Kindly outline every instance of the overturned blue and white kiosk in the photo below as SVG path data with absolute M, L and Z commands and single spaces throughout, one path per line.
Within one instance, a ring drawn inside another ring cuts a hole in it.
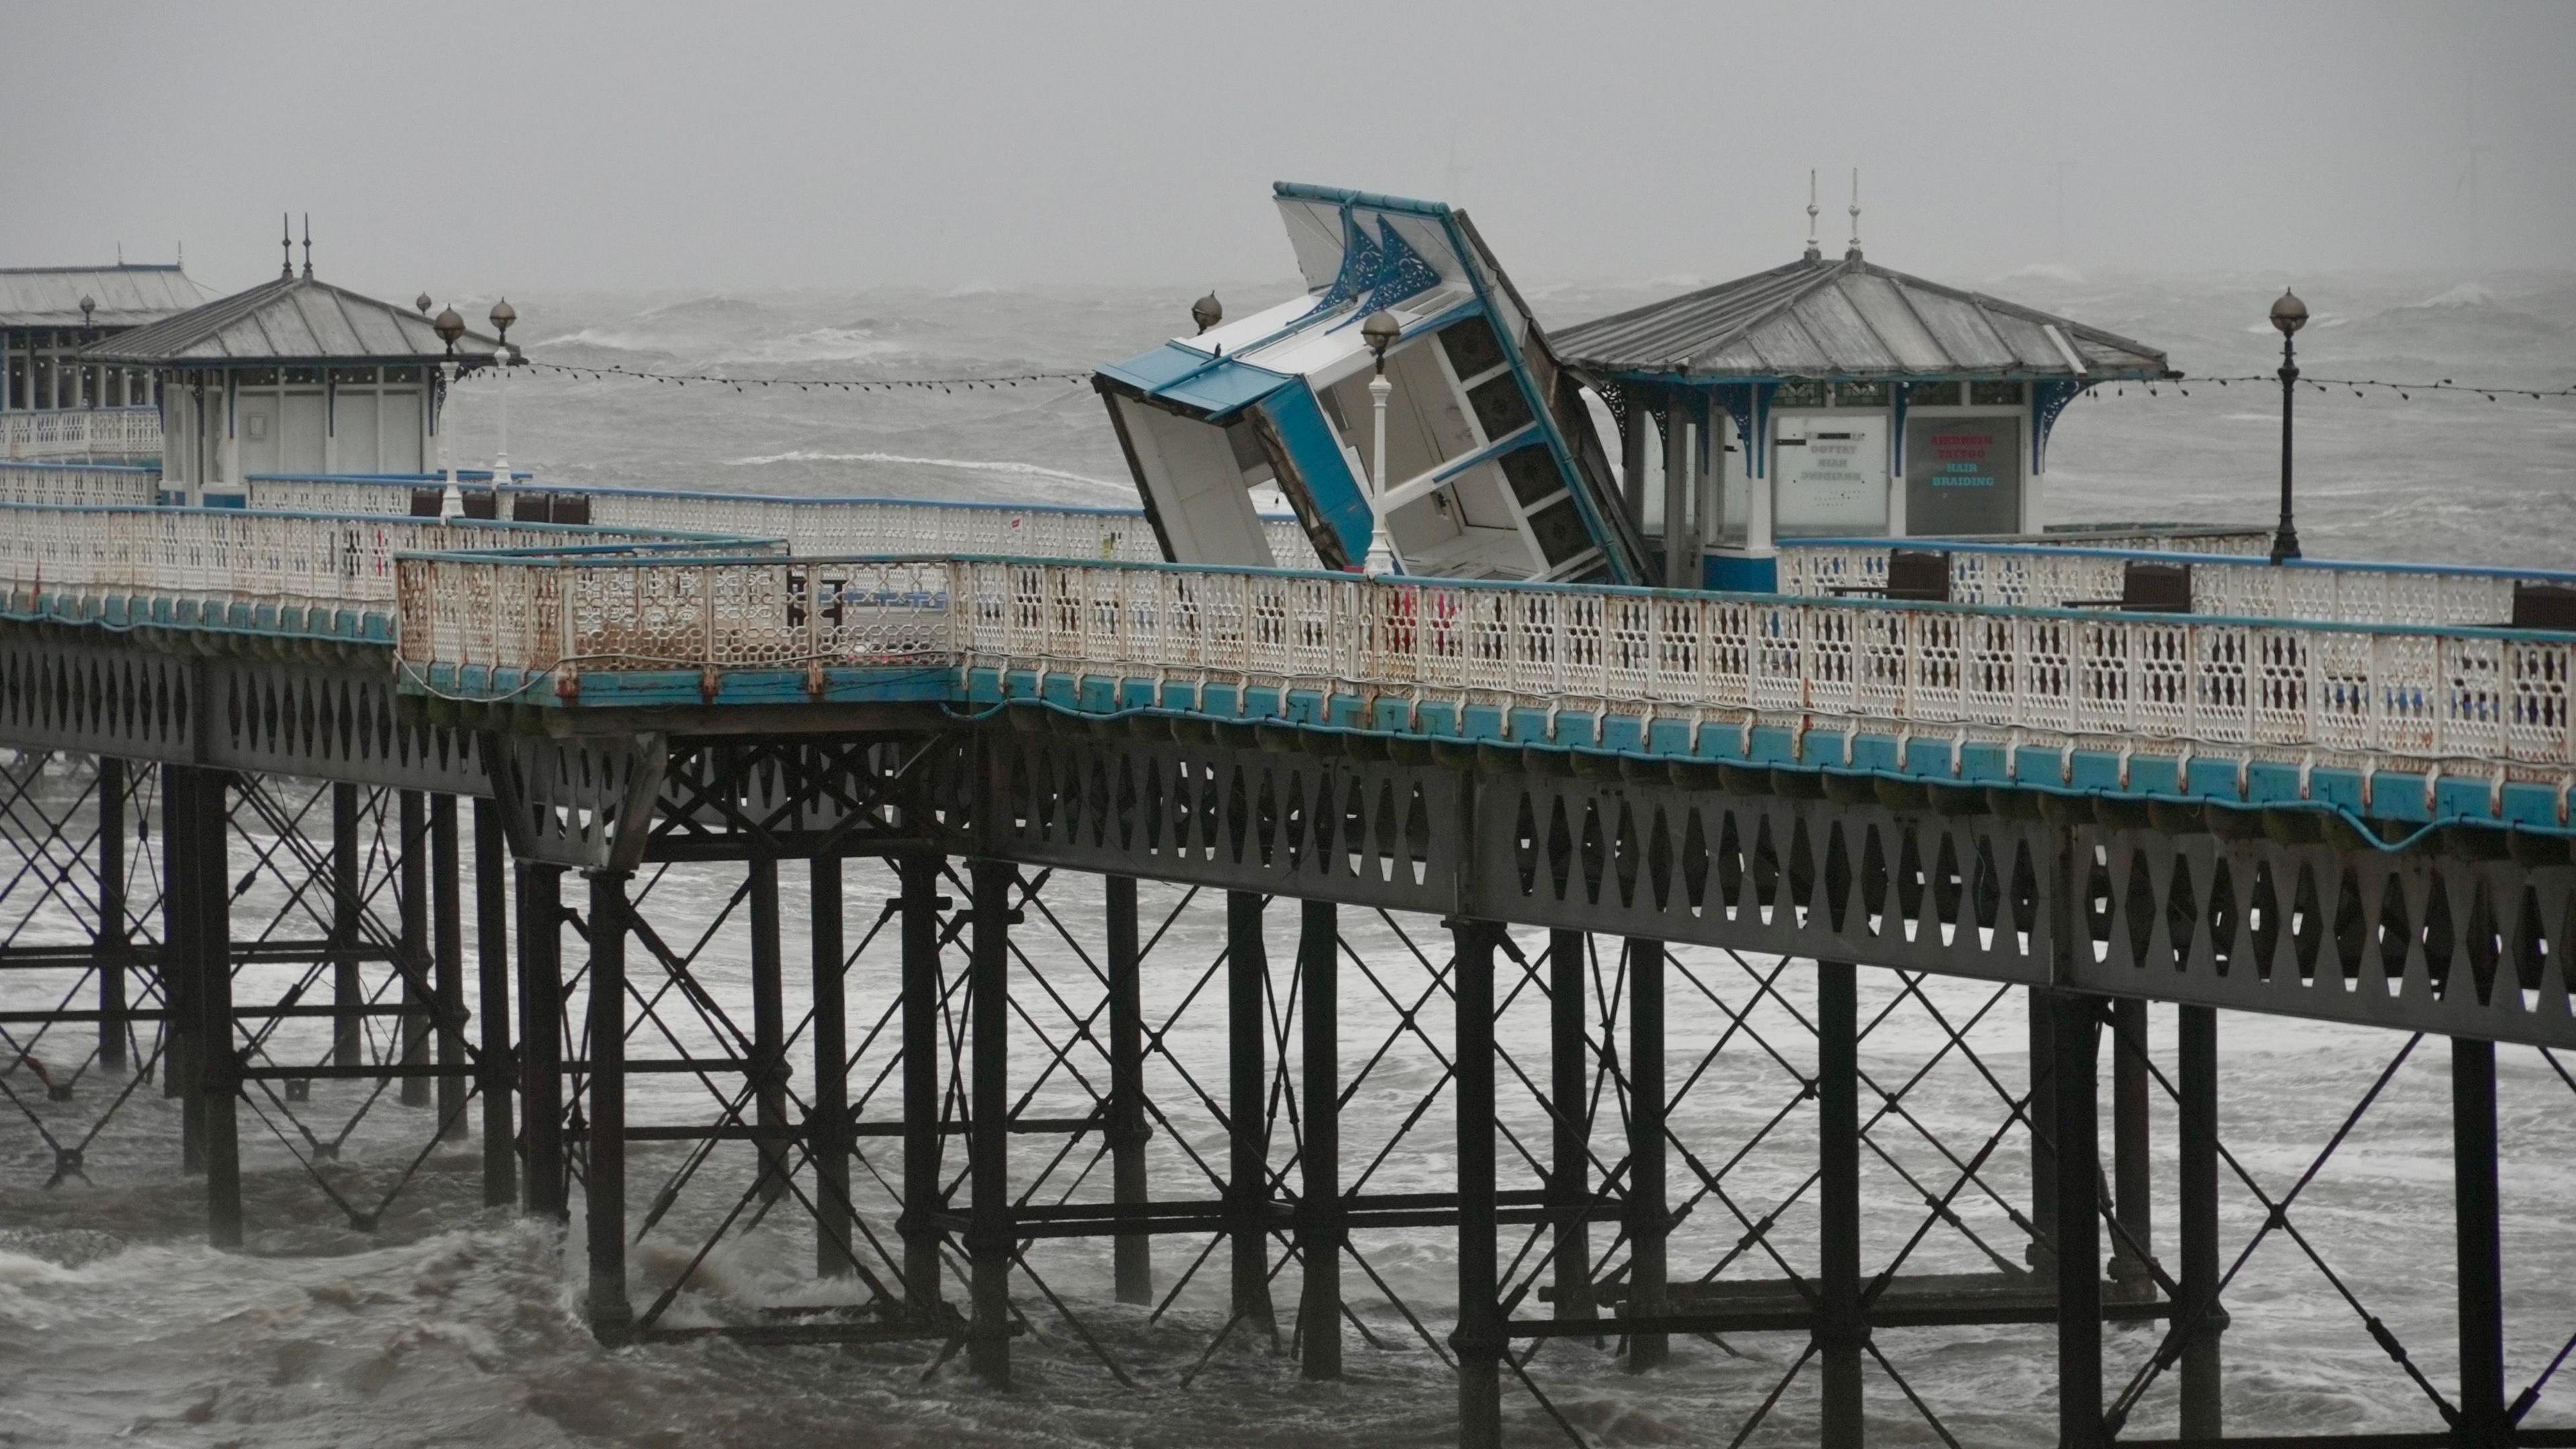
M 1402 572 L 1446 577 L 1646 582 L 1649 555 L 1625 512 L 1579 388 L 1465 214 L 1443 204 L 1282 182 L 1274 192 L 1308 291 L 1276 305 L 1099 369 L 1096 377 L 1167 558 L 1201 564 L 1272 565 L 1257 506 L 1272 488 L 1299 517 L 1327 568 L 1356 568 L 1366 556 L 1372 531 L 1372 353 L 1361 324 L 1383 310 L 1402 326 L 1384 361 L 1390 383 L 1384 513 Z

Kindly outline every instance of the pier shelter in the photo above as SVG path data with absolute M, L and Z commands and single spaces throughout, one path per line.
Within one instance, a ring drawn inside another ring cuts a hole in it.
M 0 268 L 0 454 L 12 456 L 149 452 L 150 411 L 158 404 L 150 370 L 102 364 L 81 354 L 88 345 L 202 305 L 207 295 L 174 264 L 119 264 L 100 266 Z M 147 424 L 136 433 L 129 421 Z
M 2083 323 L 1868 263 L 1856 245 L 1836 261 L 1813 247 L 1786 265 L 1554 333 L 1565 363 L 1598 389 L 1620 425 L 1622 499 L 1671 585 L 1763 590 L 1774 586 L 1774 543 L 1786 538 L 2013 535 L 2036 527 L 2049 433 L 2062 409 L 2089 388 L 2110 382 L 2172 378 L 2165 352 Z
M 307 269 L 93 344 L 79 354 L 85 362 L 142 367 L 157 377 L 164 429 L 163 490 L 176 502 L 239 506 L 247 500 L 247 478 L 264 473 L 416 474 L 433 465 L 443 388 L 438 367 L 449 354 L 428 316 L 318 280 Z M 460 371 L 491 364 L 500 344 L 468 331 L 453 353 Z

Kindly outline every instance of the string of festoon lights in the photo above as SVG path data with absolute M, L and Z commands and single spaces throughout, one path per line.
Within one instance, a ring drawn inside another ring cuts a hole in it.
M 2431 382 L 2394 382 L 2371 379 L 2314 378 L 2303 374 L 2297 380 L 2298 386 L 2324 394 L 2348 389 L 2354 397 L 2367 398 L 2366 389 L 2397 393 L 2400 400 L 2411 401 L 2414 394 L 2451 392 L 2480 395 L 2493 402 L 2509 398 L 2540 400 L 2576 398 L 2576 383 L 2555 390 L 2459 383 L 2449 378 Z M 2168 386 L 2188 398 L 2194 386 L 2213 385 L 2224 389 L 2232 384 L 2254 384 L 2273 389 L 2281 385 L 2277 373 L 2228 376 L 2190 377 L 2157 383 L 2140 383 L 2146 396 L 2161 396 L 2160 388 Z M 2112 387 L 2107 396 L 2126 397 L 2126 383 Z M 2092 400 L 2101 400 L 2107 395 L 2097 387 L 2083 395 Z
M 694 383 L 746 392 L 753 388 L 793 388 L 800 391 L 829 391 L 862 392 L 903 390 L 953 392 L 1015 388 L 1024 384 L 1083 381 L 1093 375 L 1088 371 L 1055 371 L 975 376 L 887 379 L 763 378 L 699 374 L 668 373 L 614 366 L 556 364 L 524 358 L 518 365 L 573 377 L 594 379 L 619 378 L 682 386 Z
M 899 390 L 957 392 L 1014 388 L 1029 384 L 1088 381 L 1091 371 L 1049 371 L 971 376 L 857 379 L 735 377 L 716 374 L 678 373 L 604 365 L 571 365 L 524 359 L 518 365 L 578 379 L 624 379 L 686 387 L 691 383 L 746 392 L 754 388 L 793 388 L 800 391 L 890 392 Z M 2346 391 L 2365 399 L 2373 390 L 2410 401 L 2417 392 L 2477 394 L 2489 401 L 2576 399 L 2576 384 L 2554 389 L 2461 383 L 2452 378 L 2415 382 L 2301 376 L 2299 386 L 2318 393 Z M 2160 396 L 2166 387 L 2188 398 L 2194 386 L 2278 385 L 2277 374 L 2191 377 L 2136 384 L 2146 396 Z M 2128 383 L 2090 389 L 2082 396 L 2094 401 L 2127 396 Z

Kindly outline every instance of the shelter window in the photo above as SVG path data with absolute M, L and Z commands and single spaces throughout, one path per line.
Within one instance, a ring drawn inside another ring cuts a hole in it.
M 1838 381 L 1833 386 L 1833 400 L 1836 407 L 1886 407 L 1890 399 L 1890 385 L 1884 381 Z
M 375 370 L 371 367 L 336 367 L 328 370 L 331 383 L 342 385 L 365 385 L 375 383 Z
M 1969 383 L 1970 403 L 1977 406 L 2020 406 L 2024 401 L 2024 384 L 2019 380 L 2002 381 L 1980 380 Z
M 1563 490 L 1564 485 L 1548 449 L 1543 445 L 1535 445 L 1508 452 L 1499 461 L 1502 470 L 1522 508 L 1529 508 L 1546 498 Z
M 1550 566 L 1561 564 L 1592 548 L 1592 541 L 1572 498 L 1568 497 L 1529 518 L 1529 527 Z
M 1918 382 L 1907 385 L 1906 396 L 1909 405 L 1919 407 L 1960 405 L 1962 395 L 1961 384 L 1956 381 L 1939 381 L 1935 382 Z
M 383 379 L 387 384 L 400 383 L 418 383 L 421 379 L 421 371 L 416 365 L 386 367 Z
M 1533 417 L 1516 378 L 1507 373 L 1492 378 L 1470 390 L 1469 397 L 1488 442 L 1496 441 L 1533 422 Z
M 278 369 L 273 368 L 253 368 L 241 370 L 234 375 L 237 386 L 254 387 L 278 385 L 279 377 Z
M 1824 386 L 1820 381 L 1809 379 L 1788 379 L 1777 384 L 1773 399 L 1773 407 L 1804 407 L 1823 406 L 1825 398 Z
M 1463 381 L 1502 366 L 1506 360 L 1499 340 L 1488 319 L 1480 315 L 1472 316 L 1443 329 L 1437 334 L 1457 376 Z
M 322 379 L 321 371 L 316 368 L 302 367 L 285 369 L 285 384 L 292 386 L 303 386 L 318 385 Z

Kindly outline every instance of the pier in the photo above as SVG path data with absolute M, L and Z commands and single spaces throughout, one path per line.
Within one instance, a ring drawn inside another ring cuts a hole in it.
M 1778 594 L 1753 595 L 1104 561 L 1135 514 L 588 494 L 585 525 L 414 518 L 410 480 L 276 480 L 291 510 L 156 508 L 150 469 L 11 466 L 0 739 L 72 762 L 68 802 L 13 780 L 11 919 L 45 900 L 91 923 L 85 944 L 8 947 L 6 966 L 63 982 L 60 1009 L 10 1016 L 19 1050 L 88 1055 L 41 1115 L 66 1178 L 136 1090 L 181 1095 L 214 1244 L 243 1242 L 242 1156 L 261 1137 L 321 1172 L 362 1101 L 414 1105 L 422 1151 L 478 1139 L 488 1201 L 588 1217 L 589 1315 L 603 1342 L 910 1343 L 1001 1384 L 1031 1318 L 1081 1327 L 1048 1258 L 1107 1238 L 1120 1300 L 1160 1301 L 1148 1241 L 1180 1238 L 1233 1305 L 1213 1338 L 1273 1341 L 1321 1378 L 1382 1331 L 1348 1311 L 1373 1228 L 1437 1226 L 1456 1235 L 1456 1321 L 1409 1317 L 1417 1349 L 1456 1364 L 1462 1444 L 1498 1443 L 1507 1401 L 1546 1403 L 1547 1344 L 1651 1367 L 1693 1336 L 1789 1335 L 1818 1386 L 1827 1444 L 1860 1443 L 1863 1404 L 1913 1394 L 1906 1330 L 1935 1325 L 2053 1324 L 2063 1443 L 2167 1443 L 2126 1426 L 2159 1393 L 2186 1443 L 2219 1435 L 2230 1271 L 2215 1212 L 2232 1124 L 2216 1120 L 2218 1032 L 2240 1011 L 2353 1023 L 2450 1061 L 2456 1206 L 2423 1227 L 2456 1239 L 2460 1379 L 2424 1377 L 2407 1342 L 2357 1303 L 2353 1325 L 2425 1390 L 2425 1431 L 2244 1443 L 2544 1445 L 2576 1437 L 2519 1426 L 2545 1384 L 2507 1381 L 2495 1184 L 2494 1043 L 2576 1047 L 2561 945 L 2571 919 L 2572 636 L 2511 624 L 2515 603 L 2564 583 L 2474 570 L 2260 562 L 2223 536 L 1946 547 L 1948 600 L 1889 599 L 1890 542 L 1784 544 Z M 669 1217 L 714 1245 L 758 1220 L 809 1220 L 817 1279 L 852 1285 L 833 1303 L 714 1323 L 631 1289 L 629 1245 Z M 1790 1254 L 1772 1236 L 1789 1208 L 1730 1192 L 1730 1143 L 1680 1139 L 1666 1123 L 1716 1053 L 1776 1052 L 1785 1120 L 1812 1138 L 1812 1235 Z M 2029 1070 L 1992 1070 L 1987 1134 L 1955 1141 L 1914 1113 L 1870 1033 L 1919 1011 L 1966 1061 L 1976 1018 L 2027 1015 Z M 716 927 L 664 908 L 655 874 L 676 862 L 730 873 L 725 920 L 749 935 L 748 997 L 717 996 L 691 968 Z M 1909 1271 L 1909 1244 L 1861 1243 L 1863 1165 L 1903 1160 L 1918 1232 L 1977 1243 L 1982 1271 Z M 1798 1016 L 1800 1042 L 1770 1044 L 1678 952 L 1713 947 Z M 1223 1062 L 1179 1062 L 1147 973 L 1186 974 L 1185 1010 L 1225 1020 Z M 1405 1054 L 1436 1064 L 1409 1121 L 1347 1120 L 1354 1093 Z M 1431 1191 L 1378 1185 L 1437 1098 L 1455 1180 Z M 2086 607 L 2134 570 L 2189 566 L 2188 613 Z M 640 1075 L 701 1081 L 702 1113 L 646 1120 L 628 1111 Z M 717 1153 L 751 1162 L 738 1202 L 684 1207 Z M 1174 916 L 1222 919 L 1217 960 L 1171 960 Z M 2296 1184 L 2265 1182 L 2272 1235 L 2297 1234 Z M 1496 1024 L 1537 1019 L 1545 1058 L 1515 1059 Z M 1147 1175 L 1157 1137 L 1190 1152 L 1187 1174 Z M 1976 983 L 1970 1015 L 1933 1005 L 1941 982 Z M 2149 1013 L 2170 1014 L 2172 1054 L 2149 1053 Z M 383 1197 L 337 1203 L 364 1227 Z

